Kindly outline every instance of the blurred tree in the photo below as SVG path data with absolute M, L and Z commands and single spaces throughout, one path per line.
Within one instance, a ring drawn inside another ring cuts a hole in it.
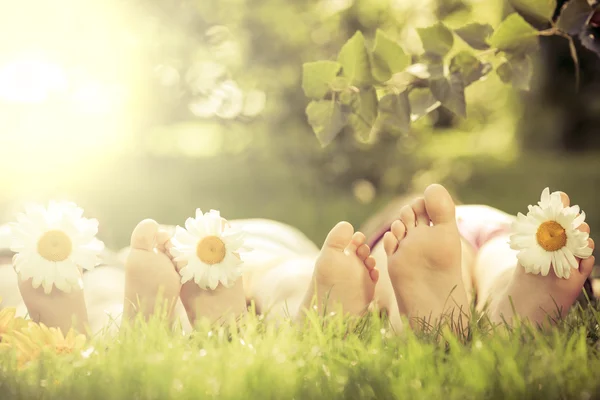
M 536 67 L 539 78 L 531 93 L 523 94 L 524 102 L 523 119 L 520 127 L 524 148 L 532 150 L 562 150 L 579 152 L 600 149 L 600 136 L 597 128 L 600 124 L 600 65 L 600 58 L 594 52 L 582 45 L 580 37 L 575 35 L 575 43 L 578 56 L 581 79 L 580 88 L 576 87 L 576 68 L 572 60 L 568 43 L 559 37 L 546 37 L 541 40 L 542 51 L 540 61 Z M 558 0 L 556 15 L 570 2 L 574 3 L 580 0 Z M 589 25 L 594 30 L 594 22 Z

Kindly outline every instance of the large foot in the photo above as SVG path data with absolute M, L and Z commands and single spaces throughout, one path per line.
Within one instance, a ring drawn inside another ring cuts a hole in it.
M 490 295 L 490 319 L 495 323 L 506 322 L 511 324 L 515 313 L 520 317 L 540 326 L 549 326 L 564 318 L 580 294 L 586 279 L 590 276 L 596 259 L 592 256 L 584 260 L 578 259 L 579 269 L 572 269 L 570 277 L 566 279 L 558 278 L 552 267 L 547 276 L 537 275 L 526 273 L 523 267 L 519 265 L 515 268 L 507 287 L 503 288 L 499 293 Z M 579 228 L 579 230 L 589 233 L 591 229 L 587 223 L 583 223 Z M 570 201 L 566 194 L 561 193 L 562 200 L 565 206 L 569 206 Z M 594 243 L 592 239 L 588 239 L 589 247 L 594 249 Z
M 401 209 L 400 218 L 392 224 L 391 231 L 384 235 L 384 247 L 388 256 L 388 269 L 400 312 L 409 317 L 412 328 L 423 329 L 430 325 L 434 325 L 444 317 L 451 317 L 454 324 L 467 322 L 462 320 L 469 312 L 467 297 L 462 278 L 461 263 L 461 246 L 460 237 L 455 218 L 455 205 L 450 195 L 445 188 L 439 185 L 431 185 L 425 190 L 423 198 L 419 198 Z
M 304 315 L 303 310 L 310 308 L 316 296 L 316 306 L 320 313 L 331 311 L 358 316 L 364 313 L 368 308 L 373 299 L 376 283 L 379 277 L 379 272 L 375 267 L 375 260 L 370 254 L 370 249 L 365 243 L 365 235 L 360 232 L 354 233 L 354 228 L 347 222 L 340 222 L 331 230 L 326 239 L 315 264 L 312 282 L 305 296 L 299 315 Z
M 170 235 L 165 231 L 159 229 L 159 225 L 153 220 L 147 219 L 140 222 L 133 231 L 131 238 L 131 248 L 125 263 L 125 285 L 124 318 L 131 320 L 140 312 L 146 319 L 154 314 L 157 307 L 171 318 L 181 288 L 180 277 L 166 249 L 170 240 Z

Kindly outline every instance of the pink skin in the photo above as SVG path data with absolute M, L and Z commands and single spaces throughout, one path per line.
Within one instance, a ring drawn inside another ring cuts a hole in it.
M 400 312 L 408 317 L 413 328 L 422 329 L 426 326 L 433 325 L 445 317 L 451 317 L 453 322 L 465 324 L 469 305 L 462 277 L 461 252 L 461 242 L 455 218 L 455 205 L 449 193 L 440 185 L 431 185 L 424 191 L 424 197 L 418 198 L 400 210 L 399 219 L 393 222 L 391 231 L 385 234 L 383 240 L 385 250 L 388 257 L 388 270 Z
M 329 233 L 315 263 L 312 280 L 302 302 L 298 316 L 302 320 L 306 310 L 315 305 L 320 313 L 326 310 L 354 316 L 362 315 L 368 308 L 374 297 L 375 286 L 379 278 L 379 271 L 375 267 L 375 260 L 370 254 L 370 250 L 366 243 L 365 235 L 360 232 L 355 233 L 352 225 L 347 222 L 340 222 Z
M 529 274 L 519 265 L 511 271 L 507 272 L 505 277 L 500 277 L 509 284 L 504 288 L 497 288 L 490 297 L 490 316 L 493 322 L 501 322 L 506 321 L 511 324 L 514 315 L 513 308 L 521 318 L 529 320 L 536 325 L 545 326 L 555 324 L 557 320 L 565 317 L 579 295 L 586 280 L 591 274 L 596 257 L 592 256 L 584 260 L 578 259 L 580 269 L 572 271 L 569 279 L 558 278 L 552 269 L 547 276 Z M 570 203 L 569 197 L 565 193 L 561 193 L 563 204 L 568 207 Z M 578 230 L 590 233 L 590 228 L 587 223 L 583 223 Z M 590 248 L 594 249 L 594 241 L 590 238 L 588 242 Z
M 88 318 L 84 295 L 83 287 L 76 288 L 69 293 L 66 293 L 54 287 L 49 294 L 45 294 L 42 287 L 33 288 L 31 278 L 25 281 L 19 280 L 19 289 L 24 302 L 27 308 L 29 316 L 34 322 L 42 323 L 46 326 L 60 328 L 64 335 L 72 328 L 81 333 L 86 333 L 88 326 Z
M 147 219 L 140 222 L 133 231 L 131 238 L 131 248 L 125 262 L 125 284 L 124 317 L 130 321 L 140 312 L 146 319 L 153 315 L 157 306 L 166 308 L 168 317 L 172 318 L 175 305 L 181 289 L 180 277 L 176 270 L 175 266 L 166 249 L 169 244 L 170 236 L 166 231 L 159 229 L 159 225 L 153 220 Z

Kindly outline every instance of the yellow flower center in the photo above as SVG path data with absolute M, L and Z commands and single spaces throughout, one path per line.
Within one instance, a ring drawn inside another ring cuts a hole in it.
M 69 257 L 72 251 L 72 243 L 67 234 L 59 230 L 52 230 L 43 234 L 41 238 L 38 241 L 37 246 L 37 250 L 40 255 L 48 261 L 57 262 L 63 261 Z
M 196 252 L 199 259 L 203 262 L 210 265 L 216 264 L 220 262 L 225 258 L 226 252 L 225 244 L 219 237 L 215 236 L 206 236 L 198 243 Z
M 542 248 L 547 251 L 555 251 L 560 249 L 566 245 L 567 240 L 567 236 L 564 228 L 558 223 L 554 221 L 546 221 L 540 225 L 537 231 L 536 235 L 537 241 Z

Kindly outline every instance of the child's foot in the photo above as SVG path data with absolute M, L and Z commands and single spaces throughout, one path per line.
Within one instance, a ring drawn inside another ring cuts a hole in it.
M 366 239 L 364 234 L 360 232 L 354 233 L 354 228 L 347 222 L 340 222 L 331 230 L 326 239 L 315 264 L 312 282 L 306 294 L 299 315 L 303 315 L 302 310 L 310 308 L 316 295 L 318 313 L 341 310 L 344 314 L 359 316 L 367 310 L 374 297 L 375 285 L 379 277 L 379 272 L 375 267 L 375 260 L 370 254 L 370 249 L 365 243 Z
M 220 284 L 213 290 L 200 288 L 193 280 L 186 282 L 182 287 L 180 297 L 192 326 L 204 319 L 211 323 L 216 323 L 221 324 L 226 322 L 232 317 L 237 318 L 243 315 L 247 312 L 247 305 L 242 278 L 239 278 L 232 287 L 228 288 Z
M 419 198 L 400 210 L 400 219 L 392 223 L 391 230 L 384 235 L 384 247 L 388 256 L 388 270 L 401 314 L 408 315 L 414 328 L 423 328 L 422 321 L 432 325 L 445 315 L 453 315 L 454 323 L 469 311 L 467 297 L 462 278 L 461 263 L 461 246 L 460 237 L 455 218 L 455 205 L 450 195 L 442 185 L 431 185 L 424 191 L 424 198 Z
M 65 335 L 72 327 L 80 333 L 86 333 L 88 325 L 88 318 L 81 278 L 79 280 L 79 285 L 68 293 L 53 287 L 50 293 L 46 294 L 42 286 L 34 288 L 32 283 L 32 279 L 22 280 L 19 277 L 19 289 L 24 302 L 27 308 L 29 316 L 34 322 L 42 323 L 49 327 L 59 328 Z
M 146 318 L 152 316 L 157 306 L 171 318 L 181 288 L 180 277 L 176 270 L 173 262 L 167 252 L 166 248 L 169 244 L 170 236 L 166 231 L 160 230 L 157 222 L 149 218 L 140 222 L 133 231 L 131 238 L 131 248 L 125 262 L 125 284 L 124 317 L 131 320 L 140 312 Z
M 547 276 L 537 275 L 526 273 L 523 267 L 518 264 L 513 273 L 509 285 L 499 294 L 490 296 L 490 315 L 492 322 L 501 322 L 505 321 L 510 324 L 515 313 L 521 318 L 527 319 L 533 323 L 541 326 L 550 325 L 565 317 L 571 307 L 581 293 L 584 283 L 591 273 L 596 259 L 592 256 L 584 260 L 577 259 L 579 266 L 579 270 L 571 270 L 571 276 L 567 279 L 558 278 L 552 268 Z M 588 223 L 583 223 L 578 229 L 589 234 L 590 230 Z M 570 201 L 566 194 L 560 193 L 565 206 L 569 206 Z M 588 239 L 590 248 L 594 249 L 594 243 L 592 239 Z

